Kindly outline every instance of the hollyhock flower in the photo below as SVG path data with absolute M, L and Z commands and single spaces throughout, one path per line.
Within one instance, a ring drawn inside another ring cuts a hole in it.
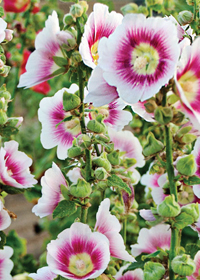
M 16 141 L 12 140 L 13 141 L 5 142 L 3 147 L 0 148 L 0 183 L 14 187 L 19 188 L 27 188 L 34 187 L 32 186 L 38 182 L 34 179 L 34 176 L 30 174 L 29 167 L 30 167 L 32 163 L 32 159 L 28 157 L 25 153 L 18 151 L 18 145 L 19 145 Z
M 153 253 L 158 250 L 160 248 L 164 250 L 168 250 L 170 249 L 171 231 L 170 226 L 165 224 L 161 224 L 151 228 L 152 229 L 143 228 L 140 230 L 137 242 L 139 243 L 137 244 L 131 245 L 131 251 L 132 255 L 136 257 L 142 253 L 146 253 L 149 254 Z
M 124 152 L 123 158 L 124 157 L 133 158 L 137 161 L 133 168 L 139 167 L 143 167 L 145 163 L 144 157 L 142 153 L 142 147 L 138 139 L 129 131 L 121 131 L 117 132 L 109 128 L 108 133 L 112 142 L 114 143 L 114 147 L 116 151 L 117 148 L 119 151 Z
M 54 280 L 57 276 L 57 274 L 53 273 L 48 266 L 46 267 L 44 267 L 37 270 L 37 274 L 35 273 L 33 273 L 29 274 L 29 277 L 33 278 L 35 280 Z
M 58 166 L 54 163 L 53 163 L 51 168 L 49 168 L 41 179 L 42 191 L 42 197 L 38 200 L 38 204 L 33 207 L 32 212 L 36 215 L 42 218 L 53 213 L 54 210 L 60 201 L 64 198 L 62 194 L 60 189 L 61 185 L 64 185 L 67 189 L 67 183 L 61 171 Z
M 116 87 L 112 86 L 109 85 L 105 80 L 103 76 L 103 71 L 98 65 L 92 72 L 91 76 L 88 82 L 88 93 L 84 100 L 84 102 L 88 103 L 92 103 L 96 107 L 102 106 L 110 103 L 117 99 L 119 96 Z
M 6 34 L 6 30 L 7 24 L 1 17 L 0 20 L 0 43 L 4 41 Z
M 45 81 L 32 87 L 31 89 L 36 92 L 41 93 L 45 95 L 48 94 L 48 93 L 50 90 L 51 89 L 49 84 Z M 22 61 L 20 75 L 21 75 L 26 72 L 26 68 L 25 67 L 28 59 L 31 54 L 31 51 L 25 50 L 24 49 L 23 55 L 23 59 Z
M 103 76 L 108 83 L 113 86 L 116 86 L 120 97 L 125 101 L 132 104 L 138 102 L 139 100 L 144 101 L 156 94 L 162 86 L 166 84 L 173 75 L 179 56 L 179 50 L 176 26 L 170 21 L 158 17 L 156 18 L 147 18 L 141 14 L 127 14 L 124 18 L 121 25 L 119 25 L 113 33 L 107 38 L 102 38 L 99 44 L 99 58 L 98 65 L 102 68 L 104 72 Z
M 4 9 L 6 12 L 10 12 L 19 13 L 24 12 L 29 8 L 31 1 L 31 0 L 8 0 L 4 1 Z
M 117 218 L 113 215 L 111 215 L 109 210 L 110 206 L 110 200 L 107 198 L 101 202 L 98 211 L 96 215 L 96 219 L 95 230 L 103 234 L 108 238 L 110 246 L 110 252 L 111 256 L 127 261 L 134 262 L 135 260 L 126 250 L 122 236 L 120 234 L 121 226 Z
M 200 59 L 199 51 L 200 43 L 200 38 L 198 38 L 193 42 L 192 46 L 188 46 L 184 48 L 177 71 L 177 74 L 175 75 L 175 79 L 177 90 L 184 108 L 185 108 L 185 112 L 192 122 L 197 129 L 199 129 L 200 119 L 200 103 L 199 99 L 200 89 L 199 83 L 200 73 L 199 67 Z
M 0 231 L 4 230 L 9 227 L 11 223 L 11 219 L 7 211 L 3 209 L 4 206 L 1 200 L 0 201 Z
M 145 108 L 144 104 L 147 102 L 143 101 L 145 102 L 140 102 L 140 101 L 136 103 L 131 106 L 133 111 L 141 117 L 148 122 L 155 122 L 154 115 L 154 113 L 148 113 Z
M 12 280 L 12 277 L 10 273 L 14 265 L 10 258 L 13 254 L 13 250 L 12 248 L 8 246 L 4 246 L 4 249 L 2 250 L 0 250 L 0 279 Z
M 200 251 L 198 251 L 195 256 L 194 258 L 195 266 L 196 264 L 196 269 L 194 273 L 190 276 L 187 276 L 187 279 L 190 280 L 194 280 L 199 279 L 200 275 Z
M 68 229 L 66 229 L 59 234 L 57 239 L 50 242 L 47 247 L 47 263 L 49 267 L 53 272 L 62 276 L 69 279 L 93 279 L 99 276 L 106 268 L 110 260 L 109 242 L 105 235 L 98 232 L 92 232 L 88 225 L 81 223 L 76 222 Z
M 117 280 L 143 280 L 144 278 L 142 269 L 136 269 L 133 271 L 127 271 L 127 272 L 123 274 L 123 271 L 128 268 L 129 264 L 128 264 L 124 266 L 120 268 L 120 269 L 114 277 Z
M 77 168 L 74 168 L 67 173 L 67 177 L 68 176 L 70 181 L 75 184 L 77 184 L 78 179 L 83 179 L 82 175 L 81 174 L 81 169 L 79 167 L 75 167 Z
M 105 125 L 109 126 L 114 129 L 118 131 L 122 130 L 126 124 L 127 125 L 132 120 L 132 116 L 130 112 L 122 110 L 125 108 L 126 104 L 119 98 L 118 99 L 108 104 L 101 107 L 96 108 L 96 109 L 100 115 L 101 113 L 104 117 L 104 118 L 103 122 L 105 123 Z M 96 119 L 97 113 L 95 112 L 91 112 L 89 115 L 90 119 Z M 90 109 L 95 109 L 91 104 Z
M 50 79 L 54 76 L 60 74 L 56 71 L 61 68 L 54 62 L 53 58 L 54 56 L 64 58 L 61 48 L 63 41 L 60 40 L 60 33 L 63 31 L 60 31 L 59 23 L 57 14 L 54 10 L 51 16 L 49 16 L 45 24 L 46 27 L 36 36 L 35 45 L 35 51 L 31 53 L 31 54 L 26 65 L 26 70 L 27 72 L 21 75 L 18 87 L 24 87 L 28 88 Z M 65 31 L 68 39 L 72 39 L 73 37 L 71 33 Z M 68 44 L 66 38 L 65 43 Z
M 141 217 L 147 221 L 155 221 L 156 219 L 153 214 L 151 210 L 143 209 L 142 208 L 139 212 Z
M 71 86 L 70 89 L 64 88 L 60 90 L 52 97 L 46 97 L 42 99 L 40 103 L 40 107 L 38 111 L 38 116 L 39 120 L 42 124 L 41 141 L 42 144 L 45 149 L 50 149 L 57 146 L 57 155 L 59 159 L 64 160 L 67 156 L 67 150 L 71 147 L 73 139 L 78 136 L 81 132 L 80 122 L 78 118 L 74 118 L 70 121 L 59 123 L 72 114 L 63 110 L 63 95 L 64 91 L 71 92 Z
M 99 40 L 103 37 L 109 37 L 109 35 L 113 33 L 117 26 L 121 23 L 123 16 L 120 14 L 113 11 L 109 14 L 108 7 L 108 6 L 98 3 L 94 4 L 94 10 L 89 16 L 85 26 L 85 30 L 82 39 L 79 49 L 83 59 L 83 62 L 88 66 L 94 69 L 96 65 L 98 60 L 98 46 Z

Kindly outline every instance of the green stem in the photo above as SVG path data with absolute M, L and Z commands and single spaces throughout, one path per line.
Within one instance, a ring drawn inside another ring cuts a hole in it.
M 80 125 L 81 123 L 81 132 L 84 134 L 86 134 L 85 120 L 84 117 L 84 105 L 83 101 L 84 97 L 84 85 L 82 72 L 80 68 L 79 68 L 78 72 L 79 88 L 79 96 L 81 100 L 81 105 L 79 109 L 81 116 Z
M 197 5 L 196 0 L 194 0 L 194 5 L 193 9 L 194 17 L 194 21 L 196 21 L 197 9 Z
M 176 247 L 178 246 L 179 232 L 177 229 L 173 228 L 171 230 L 171 240 L 169 256 L 169 278 L 170 280 L 174 280 L 175 278 L 174 271 L 173 273 L 172 266 L 172 261 L 176 255 Z
M 80 219 L 82 223 L 87 223 L 87 219 L 88 207 L 87 208 L 85 207 L 81 207 L 81 219 Z
M 81 41 L 82 33 L 81 32 L 81 28 L 79 20 L 79 18 L 76 18 L 76 22 L 77 32 L 77 45 L 79 45 Z
M 126 217 L 123 222 L 123 235 L 124 243 L 126 246 L 126 240 L 127 226 L 127 217 Z
M 100 157 L 100 152 L 97 144 L 94 144 L 95 149 L 98 157 L 99 155 Z

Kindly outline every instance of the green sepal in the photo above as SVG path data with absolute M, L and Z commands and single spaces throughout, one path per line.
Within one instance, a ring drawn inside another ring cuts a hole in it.
M 56 64 L 60 67 L 64 67 L 62 66 L 66 67 L 64 66 L 68 65 L 68 60 L 62 57 L 54 56 L 53 55 L 53 59 Z
M 78 146 L 75 147 L 71 146 L 73 147 L 69 148 L 67 152 L 68 152 L 68 156 L 71 158 L 77 157 L 83 154 L 82 148 Z
M 163 150 L 164 148 L 164 146 L 162 142 L 156 139 L 153 133 L 151 131 L 148 135 L 147 139 L 147 143 L 143 149 L 143 153 L 145 157 L 150 156 L 155 154 Z
M 146 261 L 144 260 L 149 259 L 153 258 L 158 257 L 158 256 L 161 252 L 162 251 L 158 250 L 152 253 L 147 255 L 143 255 L 141 258 L 142 261 Z
M 194 175 L 197 169 L 196 162 L 193 154 L 189 154 L 191 155 L 187 155 L 179 159 L 176 164 L 176 168 L 179 172 L 179 173 L 183 175 L 190 176 Z
M 116 175 L 112 174 L 114 175 L 111 175 L 111 176 L 107 178 L 108 184 L 111 187 L 117 187 L 125 191 L 130 195 L 132 194 L 130 193 L 132 193 L 130 188 L 121 178 Z
M 62 200 L 62 202 L 61 200 L 55 209 L 54 208 L 53 214 L 53 218 L 62 218 L 67 216 L 71 216 L 73 214 L 77 211 L 77 207 L 75 203 L 72 201 L 66 200 Z
M 160 280 L 163 276 L 165 274 L 165 270 L 164 266 L 160 263 L 155 263 L 157 262 L 148 261 L 150 262 L 145 263 L 144 268 L 144 280 Z
M 172 227 L 174 227 L 178 229 L 179 230 L 180 230 L 186 227 L 187 226 L 192 224 L 194 220 L 192 216 L 184 212 L 183 213 L 179 213 L 181 214 L 179 215 L 174 219 L 176 220 L 172 222 Z
M 60 187 L 61 192 L 63 196 L 66 200 L 69 200 L 69 194 L 70 194 L 69 190 L 66 186 L 61 184 Z
M 69 93 L 66 91 L 64 91 L 63 96 L 63 107 L 65 111 L 69 111 L 74 109 L 78 107 L 81 103 L 81 99 L 75 94 Z
M 200 178 L 198 176 L 194 175 L 195 176 L 192 176 L 188 178 L 184 178 L 183 180 L 184 184 L 191 186 L 192 185 L 200 184 Z
M 119 165 L 120 163 L 119 151 L 114 150 L 114 151 L 108 154 L 107 157 L 109 161 L 112 165 Z
M 155 109 L 154 116 L 157 122 L 161 124 L 167 124 L 172 120 L 173 116 L 173 112 L 171 108 L 169 107 L 162 107 L 160 106 Z
M 186 254 L 189 254 L 190 255 L 193 260 L 195 256 L 198 251 L 200 251 L 200 245 L 199 245 L 195 243 L 190 243 L 192 244 L 187 244 L 185 248 Z
M 83 198 L 87 197 L 91 194 L 92 190 L 92 188 L 90 184 L 91 183 L 86 182 L 84 179 L 80 179 L 80 177 L 77 182 L 77 184 L 74 184 L 70 186 L 70 194 L 76 197 Z
M 174 272 L 182 276 L 189 276 L 193 274 L 195 272 L 196 266 L 194 262 L 190 257 L 189 255 L 185 254 L 181 255 L 179 255 L 175 257 L 172 261 L 172 268 Z
M 72 114 L 71 116 L 69 116 L 63 119 L 63 120 L 58 123 L 57 123 L 55 127 L 57 128 L 61 123 L 69 121 L 73 118 Z
M 165 217 L 175 217 L 180 214 L 181 210 L 181 209 L 179 205 L 175 200 L 175 196 L 172 194 L 173 195 L 166 196 L 162 203 L 157 206 L 157 210 L 159 215 Z

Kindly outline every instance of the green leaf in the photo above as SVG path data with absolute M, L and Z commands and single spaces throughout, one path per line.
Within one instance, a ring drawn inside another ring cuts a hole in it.
M 156 251 L 153 253 L 147 255 L 143 255 L 141 258 L 142 261 L 145 261 L 143 260 L 154 258 L 160 254 L 162 252 L 159 250 L 157 251 Z
M 57 128 L 61 123 L 69 121 L 74 117 L 72 116 L 70 116 L 65 118 L 57 124 L 56 125 L 55 127 Z
M 193 260 L 194 258 L 194 257 L 196 254 L 200 249 L 200 245 L 194 244 L 195 243 L 191 244 L 187 244 L 185 248 L 186 252 L 186 254 L 189 254 Z
M 107 180 L 108 180 L 108 184 L 109 186 L 118 187 L 121 189 L 122 189 L 127 192 L 127 193 L 131 195 L 131 190 L 129 186 L 119 177 L 118 176 L 113 174 L 112 176 L 111 174 L 110 178 L 109 176 Z
M 6 242 L 6 236 L 4 232 L 2 231 L 0 231 L 0 240 L 1 238 L 0 243 L 0 249 L 4 249 L 3 248 Z
M 191 185 L 200 184 L 200 178 L 194 175 L 194 176 L 189 177 L 188 179 L 184 178 L 184 180 L 183 180 L 186 185 Z
M 136 268 L 141 268 L 142 270 L 144 269 L 144 265 L 146 262 L 147 261 L 142 261 L 142 257 L 146 255 L 147 254 L 143 254 L 135 258 L 136 262 L 134 262 L 127 267 L 123 272 L 122 275 L 128 271 L 138 269 Z
M 182 212 L 181 214 L 176 217 L 175 216 L 175 220 L 172 224 L 173 227 L 175 227 L 180 230 L 181 229 L 185 228 L 187 226 L 192 224 L 194 220 L 193 217 L 185 212 Z
M 53 218 L 62 218 L 66 216 L 69 216 L 73 214 L 77 211 L 77 207 L 75 203 L 71 201 L 65 200 L 64 200 L 60 202 L 59 203 L 53 212 Z
M 62 67 L 58 69 L 52 73 L 49 77 L 54 77 L 58 75 L 63 74 L 67 71 L 66 70 L 64 67 Z
M 67 187 L 66 186 L 61 184 L 60 188 L 61 190 L 62 195 L 63 195 L 66 200 L 69 200 L 69 196 L 67 195 L 69 195 L 69 191 Z
M 41 197 L 41 187 L 39 186 L 35 186 L 34 188 L 26 189 L 24 193 L 25 198 L 30 202 L 34 202 L 33 203 L 37 201 L 37 199 Z
M 22 238 L 19 237 L 15 230 L 11 230 L 7 236 L 6 245 L 7 245 L 13 248 L 14 250 L 14 255 L 16 255 L 18 257 L 26 254 L 26 239 Z
M 9 186 L 1 184 L 0 185 L 1 189 L 7 193 L 10 194 L 17 194 L 22 193 L 27 189 L 23 189 Z
M 4 14 L 4 10 L 3 7 L 0 6 L 0 16 L 1 18 Z
M 62 66 L 66 67 L 64 66 L 68 65 L 68 60 L 62 57 L 54 56 L 53 55 L 53 59 L 56 64 L 60 67 L 64 67 Z

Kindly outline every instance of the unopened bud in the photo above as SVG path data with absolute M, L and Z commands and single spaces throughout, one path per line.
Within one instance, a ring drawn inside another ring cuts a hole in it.
M 157 105 L 155 101 L 156 100 L 151 99 L 145 103 L 144 104 L 146 112 L 151 113 L 153 113 L 157 107 Z
M 119 151 L 115 151 L 114 149 L 114 151 L 107 155 L 107 157 L 109 161 L 112 165 L 119 165 L 120 161 Z
M 107 143 L 111 140 L 110 139 L 109 135 L 105 134 L 99 134 L 95 136 L 95 139 L 101 141 L 102 141 L 106 143 Z
M 71 185 L 70 188 L 70 194 L 76 197 L 84 198 L 89 196 L 91 194 L 92 190 L 90 183 L 87 182 L 83 179 L 81 179 L 79 178 L 76 186 L 76 184 Z
M 7 100 L 7 101 L 11 99 L 11 94 L 7 91 L 3 91 L 1 92 L 0 93 L 0 98 L 2 97 L 6 98 L 4 99 Z
M 8 42 L 12 40 L 13 38 L 13 30 L 7 29 L 5 31 L 5 40 Z
M 105 151 L 108 153 L 111 153 L 114 149 L 114 143 L 110 143 L 105 147 Z
M 179 12 L 178 16 L 178 20 L 180 24 L 181 25 L 185 25 L 191 23 L 193 21 L 194 17 L 193 13 L 189 11 L 186 10 L 184 11 Z
M 98 157 L 94 157 L 92 161 L 94 164 L 100 167 L 104 167 L 106 171 L 110 172 L 112 168 L 112 167 L 109 161 L 108 161 L 106 152 L 104 152 Z
M 121 6 L 121 11 L 123 15 L 125 15 L 129 13 L 137 13 L 138 9 L 138 5 L 134 3 L 130 3 L 126 5 L 122 7 Z
M 8 118 L 6 112 L 1 109 L 0 110 L 0 125 L 4 125 L 7 121 Z
M 78 62 L 79 64 L 82 60 L 82 57 L 80 53 L 78 52 L 80 51 L 74 51 L 71 56 L 71 62 L 72 66 L 74 66 L 78 65 Z
M 11 117 L 10 119 L 9 117 L 6 123 L 7 125 L 18 128 L 22 123 L 23 121 L 23 117 Z
M 181 208 L 181 213 L 183 213 L 184 212 L 193 217 L 194 222 L 196 222 L 198 220 L 199 216 L 199 210 L 198 203 L 194 203 L 186 205 Z
M 94 172 L 95 178 L 98 180 L 105 180 L 108 176 L 108 174 L 106 170 L 102 167 L 98 167 Z
M 191 155 L 187 155 L 177 159 L 178 160 L 176 164 L 176 168 L 179 172 L 179 173 L 183 175 L 190 176 L 194 175 L 197 169 L 196 162 L 193 154 L 189 154 Z
M 91 139 L 88 135 L 84 134 L 82 134 L 77 137 L 77 142 L 79 146 L 83 148 L 87 148 L 91 146 Z
M 63 96 L 63 107 L 65 111 L 69 111 L 74 109 L 78 107 L 81 103 L 81 101 L 79 97 L 75 94 L 68 93 L 67 91 L 64 91 Z
M 184 255 L 176 256 L 172 261 L 172 268 L 174 272 L 182 276 L 189 276 L 193 274 L 195 272 L 196 266 L 194 262 L 190 257 L 189 255 L 183 254 Z
M 123 160 L 123 166 L 127 169 L 131 167 L 136 164 L 137 160 L 136 162 L 136 159 L 132 158 L 127 158 Z
M 10 71 L 11 67 L 6 65 L 3 65 L 5 66 L 1 69 L 0 70 L 0 75 L 4 77 L 7 77 Z
M 156 139 L 153 133 L 151 132 L 150 132 L 147 139 L 148 142 L 145 146 L 143 150 L 144 157 L 145 156 L 149 156 L 159 152 L 164 149 L 164 146 L 162 142 Z
M 164 200 L 157 208 L 158 214 L 164 217 L 175 217 L 180 214 L 181 210 L 180 206 L 179 205 L 175 200 L 175 198 L 173 194 L 168 196 L 164 198 Z
M 173 113 L 172 108 L 168 107 L 164 107 L 160 106 L 156 108 L 154 114 L 154 118 L 155 116 L 156 121 L 158 121 L 158 123 L 163 124 L 167 124 L 171 121 L 173 117 Z
M 140 5 L 138 8 L 138 9 L 137 13 L 144 14 L 146 16 L 148 16 L 149 13 L 147 8 L 144 6 Z
M 65 14 L 63 19 L 63 23 L 66 25 L 72 25 L 70 24 L 74 23 L 74 19 L 72 15 L 69 13 L 67 14 Z
M 86 1 L 79 1 L 79 5 L 81 5 L 83 9 L 84 13 L 86 13 L 88 9 L 88 5 Z
M 72 15 L 72 16 L 76 18 L 81 17 L 84 11 L 83 7 L 79 4 L 75 4 L 70 7 L 70 12 Z
M 106 190 L 108 188 L 108 184 L 107 181 L 99 181 L 96 185 L 97 189 L 104 190 Z
M 87 125 L 87 128 L 91 131 L 95 132 L 96 133 L 100 133 L 100 134 L 105 132 L 105 128 L 106 129 L 104 124 L 101 122 L 96 121 L 98 120 L 90 120 Z
M 5 112 L 7 109 L 7 102 L 4 97 L 0 97 L 0 109 L 4 110 Z
M 165 273 L 165 269 L 162 264 L 154 262 L 148 261 L 150 262 L 146 262 L 144 266 L 144 280 L 160 280 Z
M 69 148 L 67 152 L 68 153 L 68 157 L 73 158 L 79 156 L 83 154 L 83 152 L 81 148 L 82 147 L 76 146 Z
M 181 124 L 183 121 L 185 117 L 185 114 L 179 111 L 175 112 L 173 117 L 172 122 L 173 123 L 177 125 L 181 125 Z

